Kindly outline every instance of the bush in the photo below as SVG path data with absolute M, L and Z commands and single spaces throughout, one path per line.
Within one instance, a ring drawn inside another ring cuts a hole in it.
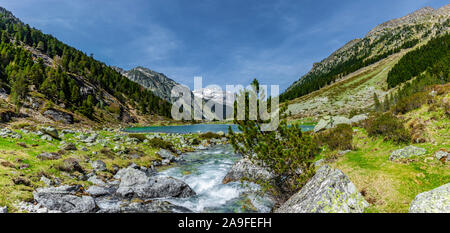
M 315 169 L 313 164 L 313 160 L 320 150 L 312 136 L 307 133 L 303 133 L 301 127 L 297 125 L 288 126 L 286 121 L 284 120 L 280 123 L 277 131 L 261 131 L 261 126 L 259 122 L 255 121 L 235 121 L 242 133 L 234 133 L 229 127 L 230 140 L 231 144 L 235 150 L 254 163 L 262 166 L 275 175 L 272 181 L 255 181 L 261 186 L 263 190 L 269 192 L 280 200 L 284 200 L 296 192 L 314 175 Z
M 404 114 L 410 111 L 420 108 L 423 104 L 427 103 L 430 98 L 430 96 L 425 92 L 419 92 L 407 97 L 401 98 L 397 103 L 392 109 L 395 115 L 396 114 Z
M 112 103 L 107 107 L 108 111 L 115 114 L 119 114 L 121 113 L 121 109 L 119 104 L 112 102 L 114 103 Z
M 208 132 L 206 133 L 200 134 L 199 137 L 200 140 L 206 140 L 215 139 L 219 139 L 223 137 L 218 134 L 212 132 Z
M 147 139 L 145 134 L 129 134 L 128 136 L 131 138 L 135 138 L 139 140 L 141 142 L 142 142 Z
M 174 147 L 172 143 L 170 142 L 164 141 L 163 139 L 159 138 L 154 138 L 149 140 L 149 145 L 154 148 L 159 148 L 168 150 L 173 151 L 174 151 Z
M 353 138 L 353 130 L 351 126 L 346 124 L 341 124 L 336 127 L 323 132 L 318 134 L 317 138 L 320 146 L 327 145 L 328 145 L 331 150 L 352 150 L 353 148 L 352 144 Z
M 388 113 L 376 114 L 370 117 L 367 121 L 365 127 L 369 135 L 373 137 L 378 136 L 383 136 L 385 140 L 390 140 L 398 144 L 401 143 L 407 143 L 411 141 L 411 137 L 409 132 L 405 128 L 402 122 L 390 112 L 386 112 Z

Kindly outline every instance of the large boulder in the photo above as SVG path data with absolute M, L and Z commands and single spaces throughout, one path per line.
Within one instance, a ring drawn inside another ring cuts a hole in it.
M 348 118 L 341 116 L 327 116 L 323 118 L 322 118 L 315 127 L 314 130 L 314 132 L 318 132 L 323 130 L 333 128 L 340 124 L 346 124 L 350 125 L 352 123 Z
M 171 177 L 150 177 L 144 172 L 140 170 L 130 167 L 128 167 L 119 171 L 115 176 L 116 179 L 120 179 L 119 187 L 116 192 L 118 196 L 130 198 L 153 198 L 174 197 L 178 197 L 183 198 L 192 196 L 196 194 L 187 184 L 182 181 L 176 179 Z
M 367 202 L 359 192 L 355 186 L 343 172 L 337 169 L 333 169 L 328 165 L 324 165 L 318 169 L 316 173 L 306 185 L 297 193 L 292 196 L 283 204 L 279 208 L 274 211 L 278 213 L 362 213 L 365 208 L 369 206 Z
M 393 151 L 390 156 L 389 159 L 390 160 L 395 160 L 409 158 L 416 156 L 422 156 L 426 154 L 426 149 L 418 147 L 412 146 L 407 146 L 407 147 L 397 150 Z
M 175 157 L 174 156 L 170 151 L 163 149 L 160 150 L 160 151 L 155 154 L 159 155 L 163 160 L 169 160 L 171 162 L 175 161 Z
M 412 213 L 450 213 L 450 183 L 444 185 L 430 191 L 421 193 L 417 195 L 410 205 L 409 212 Z
M 62 122 L 66 124 L 72 124 L 74 123 L 74 119 L 72 115 L 68 113 L 64 112 L 51 108 L 50 108 L 45 111 L 44 111 L 43 115 L 50 118 L 55 121 Z
M 47 127 L 40 129 L 46 134 L 56 139 L 60 138 L 59 137 L 57 129 L 56 129 L 53 127 Z
M 0 213 L 8 213 L 8 208 L 6 206 L 2 207 L 0 205 Z
M 222 182 L 225 184 L 232 182 L 239 181 L 242 179 L 247 179 L 251 181 L 266 180 L 272 180 L 274 176 L 271 172 L 268 171 L 264 168 L 258 165 L 253 163 L 248 159 L 244 158 L 239 161 L 235 164 L 234 164 L 230 170 L 224 178 Z
M 368 115 L 366 114 L 363 114 L 354 116 L 350 119 L 350 121 L 351 124 L 355 123 L 358 123 L 367 119 L 368 119 Z
M 96 208 L 95 200 L 89 196 L 81 196 L 74 195 L 80 191 L 80 186 L 69 186 L 65 186 L 45 188 L 38 188 L 33 194 L 35 201 L 41 205 L 49 210 L 58 211 L 65 213 L 85 213 L 94 212 Z

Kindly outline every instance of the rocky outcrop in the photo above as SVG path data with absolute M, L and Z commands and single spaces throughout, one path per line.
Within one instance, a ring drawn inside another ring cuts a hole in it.
M 120 184 L 118 189 L 116 192 L 119 196 L 123 197 L 150 198 L 175 197 L 183 198 L 192 196 L 196 194 L 187 184 L 181 181 L 174 178 L 168 177 L 164 177 L 154 176 L 150 177 L 142 171 L 134 168 L 127 168 L 119 171 L 115 176 L 116 179 L 120 179 Z
M 394 160 L 410 158 L 416 156 L 422 156 L 426 154 L 426 149 L 413 146 L 407 146 L 407 147 L 397 150 L 393 151 L 390 156 L 389 159 L 390 160 Z
M 12 111 L 1 111 L 0 114 L 0 123 L 5 123 L 11 121 L 12 118 L 16 116 L 16 114 Z
M 37 158 L 41 159 L 42 160 L 56 160 L 61 158 L 62 157 L 58 154 L 56 153 L 52 153 L 44 152 L 42 153 L 38 155 L 37 154 Z
M 444 185 L 430 191 L 421 193 L 417 195 L 410 205 L 409 212 L 412 213 L 450 213 L 450 183 Z
M 311 180 L 297 193 L 291 197 L 274 212 L 280 213 L 362 213 L 369 204 L 358 191 L 355 186 L 343 172 L 337 169 L 334 169 L 327 165 L 324 165 L 317 170 L 317 172 Z
M 318 132 L 323 130 L 333 128 L 340 124 L 346 124 L 350 125 L 352 123 L 348 118 L 340 116 L 334 116 L 336 117 L 331 116 L 327 116 L 323 118 L 322 118 L 315 127 L 314 130 L 314 132 Z
M 222 182 L 225 184 L 232 182 L 239 181 L 242 179 L 244 179 L 252 181 L 262 180 L 266 180 L 270 181 L 274 176 L 271 172 L 268 171 L 264 168 L 253 163 L 248 159 L 244 158 L 239 161 L 235 164 L 234 164 L 230 170 L 224 178 Z
M 74 122 L 74 120 L 73 115 L 68 113 L 51 108 L 50 108 L 43 112 L 43 115 L 50 118 L 55 121 L 62 122 L 66 124 L 73 124 Z

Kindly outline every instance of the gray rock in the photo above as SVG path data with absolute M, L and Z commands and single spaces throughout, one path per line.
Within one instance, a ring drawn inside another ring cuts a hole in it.
M 239 181 L 244 178 L 254 181 L 261 180 L 269 180 L 273 179 L 274 175 L 270 172 L 268 171 L 264 168 L 258 165 L 253 163 L 248 159 L 244 158 L 239 161 L 235 164 L 232 167 L 222 181 L 224 184 L 232 182 Z
M 102 196 L 111 195 L 114 191 L 114 189 L 100 186 L 90 186 L 86 191 L 88 194 L 94 197 L 98 197 Z
M 52 139 L 54 138 L 49 135 L 45 134 L 41 136 L 42 141 L 43 140 L 50 141 L 54 140 Z
M 61 158 L 62 157 L 58 154 L 56 153 L 52 153 L 44 152 L 42 153 L 38 155 L 37 154 L 37 158 L 41 159 L 42 160 L 56 160 Z
M 175 157 L 174 156 L 170 151 L 163 149 L 160 150 L 160 151 L 155 154 L 159 155 L 163 160 L 169 160 L 169 162 L 171 162 L 175 161 Z
M 441 151 L 437 151 L 435 154 L 435 158 L 438 160 L 440 160 L 445 157 L 446 159 L 444 160 L 448 162 L 450 159 L 450 153 L 449 153 L 445 151 L 439 150 Z
M 99 209 L 98 213 L 188 213 L 193 212 L 188 209 L 184 207 L 174 205 L 169 202 L 161 200 L 142 201 L 136 202 L 130 202 L 116 199 L 98 198 L 96 201 Z
M 83 196 L 81 197 L 74 195 L 76 192 L 80 191 L 80 186 L 59 186 L 61 187 L 38 188 L 33 194 L 35 201 L 49 210 L 60 211 L 64 213 L 86 213 L 93 212 L 96 207 L 95 201 L 92 197 L 88 196 Z
M 106 165 L 103 161 L 99 160 L 97 160 L 91 163 L 92 168 L 96 171 L 105 171 L 107 169 Z
M 350 119 L 350 121 L 351 124 L 355 123 L 358 123 L 367 119 L 368 119 L 368 115 L 366 114 L 363 114 L 354 116 Z
M 407 146 L 407 147 L 397 150 L 393 151 L 390 156 L 389 159 L 390 160 L 396 160 L 406 158 L 410 158 L 414 156 L 422 156 L 426 154 L 426 149 L 413 146 Z
M 318 132 L 323 130 L 333 128 L 340 124 L 346 124 L 350 125 L 352 123 L 348 118 L 340 116 L 334 116 L 336 117 L 330 116 L 326 116 L 318 122 L 314 129 L 314 132 Z
M 417 195 L 410 205 L 409 212 L 412 213 L 450 213 L 450 183 L 444 185 L 430 191 L 421 193 Z
M 82 142 L 89 143 L 95 143 L 97 139 L 98 135 L 99 134 L 94 133 L 93 134 L 87 137 L 86 139 L 82 140 Z
M 75 134 L 75 131 L 68 129 L 63 129 L 61 132 L 65 134 Z
M 317 170 L 317 172 L 311 180 L 297 193 L 292 196 L 283 204 L 279 208 L 274 211 L 278 213 L 362 213 L 369 205 L 359 192 L 355 186 L 341 170 L 334 169 L 327 165 L 324 165 Z
M 90 177 L 89 177 L 87 181 L 88 181 L 92 183 L 97 186 L 101 186 L 104 187 L 108 185 L 101 179 L 96 176 L 92 176 Z
M 72 124 L 74 123 L 74 119 L 72 115 L 68 113 L 64 112 L 55 109 L 49 108 L 51 109 L 47 109 L 43 114 L 43 115 L 52 119 L 52 120 L 62 122 L 66 124 Z
M 120 184 L 116 194 L 122 197 L 126 197 L 128 198 L 132 197 L 137 198 L 151 198 L 174 197 L 179 197 L 183 198 L 195 195 L 195 192 L 185 183 L 181 181 L 174 178 L 168 177 L 148 177 L 146 173 L 137 169 L 128 167 L 128 168 L 120 170 L 113 178 L 120 179 Z
M 40 180 L 40 181 L 44 182 L 44 184 L 48 185 L 46 186 L 51 186 L 53 183 L 51 180 L 44 176 L 42 176 Z
M 64 144 L 61 148 L 68 151 L 76 151 L 77 149 L 76 145 L 73 143 L 68 143 Z
M 317 167 L 318 167 L 322 166 L 325 161 L 325 159 L 321 159 L 319 160 L 315 162 L 314 161 L 314 166 Z
M 59 138 L 58 132 L 57 129 L 56 129 L 53 127 L 46 127 L 41 129 L 45 134 L 49 135 L 54 138 L 57 139 Z
M 0 214 L 2 213 L 5 214 L 3 213 L 8 213 L 8 209 L 5 205 L 4 207 L 0 207 Z

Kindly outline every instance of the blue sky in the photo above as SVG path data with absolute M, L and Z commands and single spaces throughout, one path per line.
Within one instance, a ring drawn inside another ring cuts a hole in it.
M 204 85 L 249 84 L 253 78 L 258 78 L 261 83 L 272 85 L 279 84 L 282 91 L 309 70 L 314 62 L 320 61 L 352 39 L 360 38 L 377 25 L 391 19 L 400 17 L 427 5 L 438 9 L 449 1 L 433 0 L 382 0 L 378 1 L 366 0 L 361 1 L 333 0 L 139 0 L 0 0 L 0 5 L 11 11 L 24 22 L 55 36 L 64 42 L 81 50 L 108 64 L 130 69 L 136 66 L 143 66 L 164 74 L 179 82 L 193 87 L 193 76 L 202 76 Z

